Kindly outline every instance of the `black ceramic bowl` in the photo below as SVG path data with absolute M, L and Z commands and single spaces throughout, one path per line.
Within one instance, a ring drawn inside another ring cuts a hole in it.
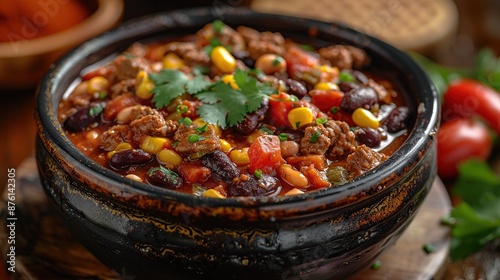
M 394 243 L 411 221 L 429 190 L 436 175 L 435 137 L 439 113 L 437 94 L 430 80 L 414 61 L 402 52 L 378 40 L 340 25 L 275 15 L 259 14 L 246 9 L 216 9 L 187 10 L 160 14 L 123 25 L 115 30 L 81 45 L 57 62 L 46 75 L 39 89 L 36 119 L 38 127 L 37 158 L 40 176 L 46 193 L 60 212 L 65 223 L 74 236 L 102 261 L 117 271 L 150 279 L 156 275 L 172 278 L 189 279 L 198 275 L 202 279 L 306 279 L 342 279 L 366 267 L 385 249 Z M 365 49 L 373 59 L 372 64 L 382 71 L 390 74 L 404 89 L 406 101 L 414 116 L 410 135 L 405 143 L 385 162 L 370 172 L 343 186 L 291 197 L 240 199 L 218 199 L 193 196 L 132 181 L 102 167 L 79 152 L 66 136 L 57 117 L 58 104 L 63 95 L 85 67 L 123 50 L 133 42 L 163 37 L 175 37 L 192 33 L 218 17 L 230 26 L 245 25 L 261 30 L 277 31 L 297 40 L 303 40 L 351 44 Z

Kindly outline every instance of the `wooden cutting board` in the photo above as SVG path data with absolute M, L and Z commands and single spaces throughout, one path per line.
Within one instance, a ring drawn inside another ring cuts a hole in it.
M 42 279 L 59 280 L 66 279 L 70 280 L 81 279 L 136 279 L 131 275 L 127 275 L 125 271 L 114 271 L 103 264 L 99 261 L 79 243 L 67 231 L 44 195 L 38 176 L 35 159 L 31 156 L 15 169 L 15 208 L 16 226 L 15 230 L 16 246 L 16 262 L 15 273 L 10 273 L 11 279 Z M 384 252 L 379 259 L 382 265 L 378 270 L 367 268 L 351 278 L 353 280 L 403 279 L 407 280 L 442 279 L 450 245 L 448 228 L 440 225 L 439 221 L 442 216 L 448 214 L 451 206 L 446 190 L 440 180 L 436 180 L 429 194 L 414 220 L 393 247 Z M 0 249 L 2 253 L 0 258 L 5 259 L 7 255 L 7 237 L 11 233 L 7 231 L 6 191 L 3 196 L 0 211 Z M 421 247 L 427 243 L 431 243 L 436 247 L 436 251 L 427 255 Z M 2 260 L 3 265 L 7 262 Z

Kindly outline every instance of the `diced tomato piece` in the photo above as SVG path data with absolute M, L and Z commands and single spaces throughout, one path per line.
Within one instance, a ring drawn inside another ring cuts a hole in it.
M 186 183 L 190 183 L 203 182 L 205 181 L 210 177 L 211 173 L 210 169 L 201 165 L 201 163 L 195 161 L 193 162 L 182 162 L 177 171 L 178 171 Z
M 330 186 L 330 182 L 321 174 L 319 170 L 318 170 L 312 165 L 308 166 L 305 166 L 300 169 L 301 173 L 305 175 L 307 177 L 311 187 L 316 189 L 323 188 Z
M 352 119 L 352 114 L 348 113 L 344 111 L 339 108 L 337 111 L 332 113 L 331 111 L 327 113 L 328 117 L 332 119 L 333 120 L 343 121 L 347 123 L 348 125 L 352 127 L 357 126 Z
M 311 96 L 311 103 L 318 107 L 321 111 L 325 112 L 329 112 L 332 107 L 339 107 L 341 101 L 344 95 L 342 92 L 334 90 L 320 90 L 317 89 L 309 91 L 309 95 Z
M 291 46 L 288 50 L 284 57 L 287 63 L 287 66 L 291 66 L 299 64 L 300 65 L 308 66 L 310 68 L 314 67 L 314 66 L 319 64 L 319 59 L 316 57 L 308 53 L 297 46 Z
M 290 95 L 281 91 L 279 94 L 274 94 L 270 96 L 269 102 L 270 122 L 275 125 L 280 126 L 289 126 L 288 115 L 289 111 L 291 110 L 294 102 L 290 99 Z
M 292 164 L 295 168 L 299 169 L 303 166 L 308 166 L 312 165 L 314 168 L 322 170 L 325 168 L 327 164 L 324 155 L 306 155 L 302 156 L 291 156 L 286 158 L 287 163 Z
M 274 172 L 279 166 L 283 161 L 281 154 L 280 141 L 277 135 L 263 135 L 256 138 L 250 146 L 248 150 L 248 155 L 250 160 L 249 169 L 252 173 L 259 169 L 264 173 L 269 174 L 273 174 Z

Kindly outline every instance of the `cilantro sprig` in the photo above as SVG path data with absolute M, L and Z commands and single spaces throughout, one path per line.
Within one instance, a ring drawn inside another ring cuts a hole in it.
M 174 99 L 185 93 L 196 94 L 211 85 L 211 82 L 207 81 L 203 75 L 199 71 L 194 71 L 195 78 L 191 79 L 184 73 L 178 70 L 164 69 L 157 73 L 149 73 L 149 79 L 154 82 L 155 86 L 151 92 L 153 95 L 152 101 L 158 109 L 166 106 Z
M 500 238 L 500 177 L 491 170 L 487 163 L 481 161 L 473 160 L 461 164 L 459 176 L 453 190 L 456 195 L 460 197 L 462 201 L 452 209 L 450 216 L 453 221 L 451 233 L 452 237 L 450 254 L 453 260 L 460 260 L 482 249 L 483 246 L 497 238 Z
M 234 75 L 235 82 L 238 86 L 238 89 L 234 89 L 230 85 L 220 81 L 214 83 L 211 87 L 196 94 L 196 97 L 204 103 L 197 108 L 197 112 L 206 122 L 219 125 L 223 129 L 229 126 L 233 126 L 243 121 L 246 115 L 255 111 L 260 107 L 265 98 L 276 91 L 271 87 L 259 82 L 254 78 L 250 76 L 248 72 L 237 69 Z

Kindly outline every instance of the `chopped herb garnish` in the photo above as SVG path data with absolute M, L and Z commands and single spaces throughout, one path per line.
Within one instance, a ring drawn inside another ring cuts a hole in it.
M 188 110 L 188 106 L 184 104 L 181 104 L 177 106 L 176 111 L 176 112 L 181 114 L 187 112 Z
M 457 221 L 453 218 L 449 216 L 443 216 L 442 218 L 441 216 L 440 223 L 442 225 L 451 226 L 455 224 L 456 222 Z
M 336 106 L 335 106 L 331 108 L 330 109 L 330 113 L 335 114 L 339 111 L 340 108 Z
M 355 82 L 356 80 L 354 76 L 350 73 L 346 71 L 341 71 L 339 74 L 339 83 L 342 82 Z
M 107 96 L 107 92 L 103 91 L 101 92 L 99 92 L 98 97 L 100 99 L 105 99 Z
M 316 120 L 316 124 L 319 125 L 325 124 L 328 120 L 327 118 L 317 118 Z
M 193 122 L 192 121 L 189 117 L 184 117 L 186 118 L 182 118 L 178 120 L 179 125 L 180 124 L 185 124 L 183 125 L 188 126 L 192 125 Z
M 135 57 L 133 54 L 129 53 L 127 53 L 123 54 L 124 57 L 128 59 L 131 59 Z
M 205 123 L 203 126 L 195 128 L 195 129 L 198 133 L 202 133 L 206 132 L 208 124 L 209 123 Z
M 295 102 L 297 102 L 299 100 L 297 96 L 293 95 L 290 95 L 290 101 Z
M 213 28 L 216 33 L 221 34 L 225 25 L 221 20 L 216 20 L 212 22 L 212 24 Z
M 88 114 L 91 118 L 92 117 L 99 115 L 103 110 L 104 109 L 102 105 L 101 104 L 97 104 L 97 105 L 90 107 L 89 110 Z
M 321 132 L 319 131 L 314 132 L 311 136 L 310 141 L 310 143 L 316 143 L 318 141 L 319 137 L 321 134 Z
M 270 128 L 266 126 L 263 126 L 259 129 L 262 131 L 266 133 L 267 134 L 272 135 L 273 133 L 273 132 Z
M 284 59 L 280 56 L 276 56 L 276 58 L 272 61 L 272 65 L 274 66 L 278 66 L 279 64 L 283 62 Z
M 295 123 L 295 128 L 299 128 L 300 126 L 300 121 L 299 121 Z
M 436 248 L 433 244 L 429 243 L 425 243 L 427 244 L 424 244 L 422 248 L 423 248 L 424 252 L 428 254 L 435 252 Z
M 381 268 L 382 264 L 383 263 L 379 260 L 377 260 L 371 265 L 371 269 L 374 270 L 379 270 Z
M 303 44 L 299 45 L 299 48 L 305 51 L 313 51 L 315 50 L 314 47 L 308 44 Z
M 235 82 L 238 86 L 238 89 L 233 89 L 230 85 L 220 81 L 216 82 L 209 88 L 197 94 L 196 97 L 204 103 L 197 107 L 197 113 L 201 116 L 203 120 L 209 123 L 219 125 L 223 130 L 228 126 L 233 126 L 243 121 L 246 115 L 255 111 L 259 108 L 264 100 L 275 91 L 272 87 L 261 83 L 249 75 L 247 71 L 237 69 L 234 75 Z
M 214 48 L 218 46 L 223 46 L 221 42 L 218 38 L 214 37 L 211 37 L 209 41 L 209 45 L 205 46 L 204 51 L 205 49 L 206 54 L 210 56 L 211 53 Z
M 173 145 L 171 146 L 175 148 L 179 143 L 178 139 L 177 141 L 175 141 L 170 145 Z
M 254 176 L 259 179 L 262 177 L 262 170 L 258 169 L 257 168 L 254 172 Z
M 190 134 L 188 137 L 188 142 L 191 143 L 195 143 L 199 141 L 201 141 L 205 139 L 203 136 L 196 134 Z
M 284 133 L 280 133 L 278 136 L 279 140 L 282 142 L 287 141 L 288 139 L 288 135 Z
M 149 73 L 149 79 L 154 82 L 155 86 L 151 92 L 154 94 L 152 101 L 158 109 L 160 109 L 166 106 L 174 99 L 185 93 L 195 94 L 206 89 L 211 85 L 201 73 L 194 71 L 195 76 L 192 80 L 185 74 L 178 70 L 164 69 L 157 73 Z

